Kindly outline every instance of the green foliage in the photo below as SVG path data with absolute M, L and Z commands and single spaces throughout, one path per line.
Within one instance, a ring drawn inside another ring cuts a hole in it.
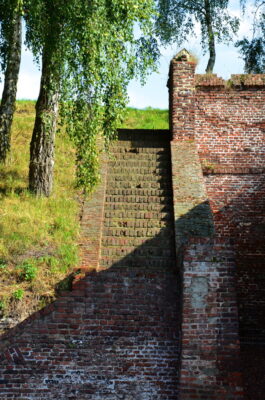
M 5 309 L 6 305 L 4 300 L 0 300 L 0 312 L 3 312 Z
M 37 274 L 38 269 L 37 268 L 34 261 L 32 260 L 25 260 L 22 264 L 18 265 L 17 268 L 19 275 L 19 279 L 23 281 L 27 281 L 30 282 L 34 280 Z
M 0 73 L 5 71 L 6 68 L 9 51 L 12 34 L 14 19 L 14 15 L 19 12 L 21 7 L 18 7 L 20 0 L 0 0 Z
M 7 267 L 7 263 L 6 262 L 4 259 L 0 258 L 0 269 L 3 270 Z
M 265 73 L 265 2 L 260 0 L 255 2 L 256 10 L 254 17 L 253 26 L 253 35 L 252 39 L 248 39 L 244 37 L 243 39 L 236 42 L 236 47 L 238 47 L 240 52 L 243 57 L 244 63 L 244 68 L 246 73 Z M 244 1 L 243 6 L 246 5 Z
M 86 191 L 90 192 L 99 179 L 98 170 L 100 146 L 97 139 L 102 136 L 105 148 L 115 136 L 116 128 L 121 123 L 127 100 L 127 87 L 130 80 L 135 77 L 144 78 L 147 72 L 153 69 L 158 53 L 156 42 L 152 35 L 152 24 L 151 17 L 154 12 L 154 0 L 95 0 L 87 2 L 80 0 L 57 1 L 25 0 L 27 12 L 25 16 L 27 29 L 26 41 L 38 61 L 43 54 L 48 61 L 53 72 L 49 89 L 52 94 L 59 90 L 61 106 L 61 122 L 66 125 L 66 129 L 76 147 L 77 185 L 84 187 Z M 137 38 L 134 34 L 134 28 L 137 21 L 141 33 Z
M 16 290 L 12 293 L 13 298 L 16 300 L 21 300 L 24 296 L 24 290 L 20 288 Z
M 229 43 L 234 33 L 238 30 L 239 24 L 239 19 L 230 16 L 227 9 L 229 4 L 229 0 L 191 0 L 157 0 L 157 6 L 158 16 L 156 20 L 156 32 L 163 45 L 175 43 L 179 46 L 186 40 L 188 35 L 194 34 L 195 23 L 199 22 L 201 30 L 201 43 L 204 53 L 210 49 L 211 43 L 220 42 Z
M 246 38 L 236 42 L 236 47 L 239 47 L 241 53 L 243 57 L 244 63 L 244 69 L 246 73 L 252 73 L 257 74 L 265 72 L 265 35 L 264 38 L 256 38 L 249 40 Z

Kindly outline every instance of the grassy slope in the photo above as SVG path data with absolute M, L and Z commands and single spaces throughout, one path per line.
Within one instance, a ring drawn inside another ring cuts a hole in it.
M 128 108 L 126 114 L 124 122 L 122 126 L 123 128 L 138 129 L 168 129 L 168 110 L 164 110 L 148 108 L 141 110 L 132 108 Z
M 32 196 L 27 190 L 27 179 L 29 155 L 29 146 L 34 120 L 34 102 L 20 101 L 18 103 L 12 131 L 12 151 L 5 166 L 0 166 L 0 315 L 17 315 L 18 319 L 22 319 L 30 313 L 44 305 L 55 297 L 58 290 L 64 289 L 68 282 L 64 280 L 78 263 L 78 245 L 79 225 L 78 220 L 79 208 L 77 200 L 78 194 L 74 186 L 74 160 L 75 154 L 70 141 L 63 133 L 57 134 L 54 192 L 50 199 L 39 199 Z M 128 128 L 164 129 L 168 128 L 168 111 L 149 109 L 144 110 L 128 109 L 125 120 L 122 126 Z

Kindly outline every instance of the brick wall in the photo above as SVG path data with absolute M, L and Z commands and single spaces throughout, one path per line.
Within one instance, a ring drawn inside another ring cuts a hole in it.
M 243 398 L 242 380 L 239 356 L 238 317 L 235 288 L 235 263 L 233 250 L 225 243 L 210 239 L 196 239 L 191 240 L 184 250 L 182 271 L 183 277 L 182 285 L 183 295 L 182 330 L 182 342 L 180 384 L 179 388 L 181 400 L 199 399 L 208 400 L 238 400 Z
M 247 173 L 249 168 L 252 172 L 264 169 L 265 147 L 265 75 L 254 75 L 250 78 L 246 75 L 233 75 L 228 83 L 217 77 L 207 76 L 195 75 L 195 81 L 196 93 L 194 102 L 195 112 L 195 135 L 199 153 L 202 162 L 218 171 L 221 167 L 225 167 L 229 170 L 222 170 L 225 172 L 233 171 Z
M 105 195 L 106 191 L 107 178 L 108 164 L 106 156 L 101 156 L 101 172 L 100 170 L 101 179 L 98 185 L 89 197 L 83 199 L 81 214 L 81 235 L 79 244 L 82 269 L 89 269 L 93 268 L 97 269 L 99 266 L 99 262 L 101 245 L 101 241 L 103 228 Z
M 81 400 L 87 399 L 96 400 L 137 399 L 141 400 L 176 399 L 178 347 L 177 315 L 177 282 L 174 275 L 164 272 L 157 273 L 125 268 L 115 268 L 97 273 L 92 271 L 85 279 L 79 281 L 71 294 L 67 294 L 52 305 L 23 323 L 2 338 L 0 350 L 0 400 L 14 399 L 21 400 L 55 399 L 60 400 L 70 399 Z
M 214 221 L 207 195 L 199 158 L 195 142 L 190 140 L 176 140 L 171 143 L 174 211 L 176 247 L 181 275 L 182 301 L 181 352 L 179 390 L 179 399 L 183 400 L 200 399 L 218 400 L 243 399 L 242 379 L 239 359 L 238 310 L 236 304 L 235 266 L 234 253 L 226 240 L 213 239 L 214 235 Z
M 264 256 L 265 212 L 265 177 L 265 75 L 233 75 L 228 82 L 214 75 L 192 75 L 192 65 L 189 54 L 184 50 L 172 60 L 170 74 L 170 96 L 172 105 L 177 104 L 171 114 L 173 144 L 178 147 L 180 142 L 188 144 L 193 140 L 197 149 L 204 175 L 204 186 L 207 194 L 206 198 L 210 205 L 216 240 L 226 243 L 225 247 L 234 252 L 234 268 L 236 268 L 237 278 L 231 290 L 237 289 L 239 312 L 241 347 L 244 373 L 245 397 L 252 400 L 263 399 L 265 377 L 263 372 L 257 373 L 256 360 L 265 359 L 264 345 L 265 341 L 264 287 L 265 269 Z M 181 114 L 187 115 L 188 132 L 184 129 Z M 184 283 L 186 277 L 196 273 L 184 268 Z M 223 272 L 231 276 L 228 263 L 226 273 L 224 268 Z M 189 399 L 197 395 L 191 391 Z M 205 219 L 205 214 L 201 214 L 201 220 Z M 252 351 L 247 350 L 250 342 Z M 215 290 L 220 290 L 217 282 Z M 237 335 L 236 326 L 233 333 Z M 187 328 L 188 334 L 193 332 Z M 187 317 L 184 310 L 183 318 Z M 187 104 L 190 109 L 187 114 Z M 193 236 L 200 236 L 198 232 Z

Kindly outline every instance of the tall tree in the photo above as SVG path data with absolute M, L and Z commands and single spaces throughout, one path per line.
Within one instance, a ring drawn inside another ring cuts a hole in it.
M 241 54 L 242 54 L 245 65 L 244 66 L 245 72 L 250 73 L 265 73 L 265 1 L 260 0 L 256 0 L 254 3 L 255 9 L 253 23 L 253 32 L 251 40 L 245 37 L 235 43 L 237 48 L 238 47 Z M 242 1 L 243 11 L 247 1 Z
M 156 20 L 156 29 L 157 35 L 161 40 L 164 45 L 175 43 L 179 46 L 190 34 L 194 33 L 195 23 L 199 23 L 201 31 L 201 44 L 204 52 L 209 51 L 209 58 L 206 69 L 206 73 L 212 73 L 215 64 L 216 54 L 216 42 L 229 42 L 239 26 L 239 20 L 230 16 L 228 12 L 228 6 L 229 0 L 157 0 L 157 6 L 158 16 Z
M 22 26 L 22 0 L 0 0 L 0 45 L 1 67 L 1 71 L 4 75 L 4 85 L 0 107 L 0 162 L 5 162 L 8 152 L 10 149 L 10 135 L 16 101 L 17 86 L 21 57 L 21 46 L 22 40 L 21 36 Z
M 134 76 L 144 76 L 147 70 L 153 66 L 157 54 L 156 43 L 150 35 L 152 26 L 149 15 L 153 15 L 153 0 L 75 0 L 26 0 L 28 11 L 26 18 L 27 31 L 26 40 L 36 57 L 42 59 L 42 73 L 40 93 L 36 106 L 36 119 L 31 143 L 29 175 L 29 189 L 39 196 L 49 196 L 52 189 L 54 157 L 54 142 L 59 103 L 60 114 L 76 146 L 77 152 L 77 184 L 84 186 L 89 192 L 98 180 L 98 158 L 97 139 L 99 135 L 103 135 L 106 145 L 115 135 L 116 127 L 125 107 L 127 98 L 126 91 L 128 83 Z M 134 26 L 137 21 L 143 34 L 137 39 L 134 35 Z

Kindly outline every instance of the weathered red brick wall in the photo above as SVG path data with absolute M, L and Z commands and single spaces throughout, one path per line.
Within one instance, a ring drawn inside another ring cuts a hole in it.
M 83 199 L 82 208 L 80 215 L 81 235 L 79 243 L 81 264 L 84 269 L 89 268 L 99 268 L 99 263 L 104 216 L 104 206 L 106 189 L 108 165 L 106 156 L 101 156 L 101 168 L 100 172 L 101 178 L 100 182 L 93 193 Z
M 12 330 L 1 340 L 0 355 L 0 400 L 14 399 L 21 400 L 60 400 L 71 399 L 80 400 L 89 399 L 94 400 L 128 398 L 148 400 L 177 399 L 178 332 L 176 328 L 178 324 L 177 301 L 178 295 L 176 275 L 165 272 L 150 272 L 128 268 L 115 268 L 104 271 L 91 273 L 77 284 L 73 292 L 67 294 L 50 306 Z
M 181 400 L 201 399 L 208 400 L 241 400 L 243 396 L 242 381 L 239 354 L 238 320 L 235 285 L 235 257 L 233 249 L 224 242 L 207 238 L 202 239 L 194 238 L 184 247 L 183 264 L 183 280 L 182 284 L 183 296 L 182 331 L 181 335 L 182 341 L 181 366 L 179 391 Z
M 265 293 L 264 289 L 265 269 L 265 156 L 265 76 L 255 76 L 233 76 L 230 82 L 232 88 L 224 88 L 224 81 L 220 87 L 211 87 L 211 81 L 201 77 L 197 77 L 196 104 L 196 118 L 195 129 L 199 154 L 205 173 L 205 184 L 213 213 L 216 236 L 228 239 L 233 242 L 236 253 L 237 277 L 237 292 L 239 308 L 239 315 L 242 359 L 244 360 L 244 379 L 247 399 L 264 399 L 265 365 Z M 257 373 L 257 360 L 259 360 L 259 369 L 264 371 Z
M 265 358 L 264 347 L 265 337 L 264 287 L 265 271 L 264 252 L 265 217 L 265 75 L 235 75 L 227 82 L 214 75 L 192 75 L 192 63 L 186 51 L 173 58 L 171 65 L 170 93 L 172 105 L 177 104 L 171 112 L 171 118 L 173 142 L 176 147 L 181 142 L 195 141 L 204 174 L 204 184 L 212 213 L 212 219 L 215 231 L 215 240 L 220 240 L 235 253 L 234 264 L 237 274 L 236 286 L 239 309 L 234 313 L 235 318 L 239 312 L 242 360 L 249 358 L 249 363 L 243 364 L 244 369 L 245 397 L 250 400 L 263 399 L 265 377 L 264 372 L 256 373 L 255 360 Z M 186 276 L 192 276 L 196 272 L 184 268 L 184 282 Z M 198 388 L 192 392 L 184 398 L 196 398 Z M 191 322 L 193 318 L 188 307 L 185 314 Z M 189 215 L 195 214 L 200 207 L 196 206 Z M 188 228 L 189 237 L 194 237 L 192 229 Z M 251 351 L 247 351 L 247 343 L 252 343 Z M 217 281 L 214 291 L 221 291 Z M 235 326 L 230 329 L 237 335 L 237 330 Z M 224 275 L 229 272 L 229 264 L 227 270 L 223 269 Z M 235 372 L 240 372 L 240 368 L 235 366 Z M 191 329 L 187 328 L 189 334 L 193 334 Z M 194 225 L 199 226 L 196 219 Z M 222 387 L 222 379 L 218 381 Z M 193 252 L 195 261 L 197 255 Z M 200 236 L 197 231 L 195 236 Z M 258 355 L 263 353 L 263 358 Z M 221 346 L 219 352 L 223 351 Z
M 195 75 L 195 135 L 200 157 L 205 168 L 216 171 L 231 172 L 247 173 L 248 169 L 254 172 L 262 172 L 259 170 L 264 169 L 265 147 L 265 75 L 255 75 L 251 76 L 233 75 L 228 83 L 219 78 L 205 75 Z

